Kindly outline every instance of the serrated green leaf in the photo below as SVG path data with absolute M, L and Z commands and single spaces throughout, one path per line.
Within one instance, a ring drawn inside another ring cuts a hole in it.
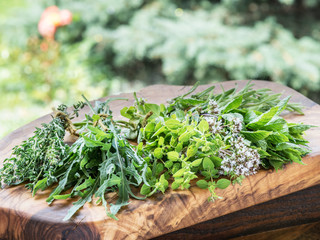
M 283 142 L 287 142 L 289 141 L 288 137 L 281 133 L 277 132 L 274 132 L 270 134 L 267 138 L 267 140 L 275 144 Z
M 273 107 L 268 111 L 262 114 L 247 124 L 246 127 L 250 129 L 257 130 L 264 126 L 265 125 L 277 114 L 279 107 L 275 106 L 277 107 Z
M 289 125 L 289 132 L 292 134 L 298 134 L 302 133 L 307 130 L 313 127 L 317 127 L 312 125 L 298 124 L 294 124 L 296 125 Z
M 243 134 L 245 138 L 249 140 L 249 141 L 256 142 L 260 140 L 262 140 L 268 137 L 272 132 L 263 130 L 259 130 L 257 131 L 241 131 L 241 134 Z

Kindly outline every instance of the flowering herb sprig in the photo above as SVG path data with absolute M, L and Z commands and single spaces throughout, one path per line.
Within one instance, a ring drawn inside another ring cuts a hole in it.
M 108 104 L 112 99 L 96 103 L 94 108 L 86 99 L 73 106 L 73 111 L 69 112 L 65 105 L 59 106 L 51 122 L 36 130 L 31 138 L 14 148 L 12 156 L 4 161 L 4 165 L 0 172 L 0 181 L 6 185 L 16 185 L 27 181 L 26 187 L 32 190 L 34 196 L 38 191 L 46 189 L 57 183 L 47 200 L 50 205 L 54 200 L 73 198 L 77 198 L 64 220 L 68 220 L 87 202 L 91 202 L 96 198 L 96 203 L 105 206 L 107 216 L 116 219 L 116 213 L 123 207 L 129 204 L 129 197 L 143 199 L 159 192 L 165 193 L 168 188 L 177 189 L 189 189 L 194 179 L 198 187 L 209 190 L 210 194 L 209 200 L 213 201 L 219 197 L 216 193 L 216 188 L 225 189 L 231 182 L 240 183 L 246 177 L 257 173 L 261 167 L 280 169 L 285 163 L 296 162 L 302 164 L 302 157 L 310 152 L 303 134 L 311 125 L 289 123 L 279 115 L 285 110 L 302 113 L 300 107 L 296 104 L 289 103 L 289 98 L 280 99 L 280 95 L 265 89 L 254 90 L 250 83 L 239 91 L 234 88 L 219 94 L 213 94 L 214 86 L 196 94 L 191 95 L 197 88 L 198 83 L 187 93 L 170 100 L 168 106 L 149 103 L 134 94 L 135 102 L 133 106 L 123 108 L 120 112 L 128 121 L 114 120 Z M 92 113 L 86 115 L 85 119 L 79 122 L 72 121 L 86 104 L 90 107 Z M 78 138 L 72 146 L 68 146 L 63 140 L 66 131 Z M 108 198 L 109 192 L 118 192 L 116 201 Z M 141 195 L 133 194 L 132 187 L 139 187 Z M 126 139 L 136 140 L 137 146 L 131 145 Z

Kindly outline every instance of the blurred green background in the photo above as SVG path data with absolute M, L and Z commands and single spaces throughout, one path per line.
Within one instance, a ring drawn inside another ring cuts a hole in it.
M 203 83 L 240 79 L 260 79 L 278 82 L 293 88 L 319 103 L 320 95 L 320 0 L 274 0 L 270 1 L 232 0 L 211 1 L 199 0 L 98 0 L 94 1 L 84 0 L 45 1 L 39 0 L 0 0 L 0 137 L 36 118 L 50 112 L 51 108 L 63 103 L 70 105 L 81 99 L 81 94 L 85 94 L 89 99 L 96 99 L 100 97 L 121 92 L 130 92 L 155 83 L 178 84 L 192 84 L 199 79 Z M 71 24 L 57 29 L 54 42 L 40 37 L 37 28 L 42 12 L 48 7 L 53 5 L 72 11 L 73 19 Z

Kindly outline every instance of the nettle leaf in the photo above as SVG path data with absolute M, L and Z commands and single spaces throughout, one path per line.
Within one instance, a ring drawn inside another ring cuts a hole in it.
M 262 114 L 247 124 L 246 127 L 254 130 L 258 130 L 259 129 L 265 125 L 277 114 L 279 107 L 277 106 L 275 107 L 273 107 L 268 111 Z
M 231 181 L 227 179 L 221 179 L 217 181 L 215 186 L 218 188 L 223 189 L 227 188 L 227 187 L 230 185 Z
M 202 179 L 202 180 L 197 181 L 196 183 L 199 188 L 203 189 L 207 189 L 208 187 L 208 182 L 207 181 Z
M 259 140 L 258 142 L 257 140 L 257 144 L 262 150 L 266 151 L 268 146 L 267 142 L 264 140 Z
M 276 150 L 278 151 L 290 149 L 294 149 L 299 151 L 301 155 L 304 155 L 310 152 L 311 151 L 307 148 L 293 143 L 286 142 L 282 142 L 284 143 L 280 143 L 276 145 Z
M 276 144 L 279 143 L 283 142 L 287 142 L 289 141 L 288 137 L 281 133 L 277 132 L 274 132 L 270 134 L 267 138 L 267 140 L 271 142 Z
M 202 132 L 208 131 L 209 129 L 209 125 L 207 121 L 203 119 L 204 120 L 201 120 L 198 126 L 198 129 Z
M 234 99 L 233 99 L 228 103 L 227 104 L 224 108 L 222 112 L 223 113 L 227 113 L 233 110 L 238 108 L 241 105 L 242 101 L 242 95 L 240 95 L 240 96 Z
M 253 142 L 258 142 L 256 141 L 262 140 L 268 137 L 272 132 L 268 131 L 260 130 L 256 131 L 241 131 L 241 134 L 243 134 L 245 138 Z
M 302 133 L 307 130 L 313 127 L 317 127 L 312 125 L 298 124 L 289 124 L 289 132 L 292 134 L 298 134 Z
M 256 111 L 250 110 L 248 110 L 245 115 L 244 120 L 244 121 L 246 124 L 252 121 L 257 118 L 258 115 L 254 112 Z
M 168 152 L 167 155 L 168 159 L 172 161 L 178 161 L 179 159 L 179 153 L 174 151 L 170 151 L 172 152 Z
M 212 161 L 207 157 L 206 156 L 203 160 L 203 168 L 206 170 L 210 171 L 214 171 L 214 165 Z
M 286 120 L 281 117 L 277 116 L 274 116 L 263 128 L 264 130 L 275 131 L 279 131 L 285 129 L 283 128 L 287 128 L 286 124 L 287 124 Z

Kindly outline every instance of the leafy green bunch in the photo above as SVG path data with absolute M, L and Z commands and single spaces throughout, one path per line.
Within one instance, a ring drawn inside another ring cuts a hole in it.
M 196 182 L 200 188 L 208 188 L 211 193 L 211 200 L 218 198 L 213 189 L 227 187 L 230 183 L 229 179 L 240 183 L 245 176 L 256 174 L 261 165 L 265 168 L 273 167 L 279 170 L 285 163 L 294 162 L 302 163 L 301 157 L 310 152 L 306 145 L 307 141 L 302 138 L 303 132 L 311 127 L 310 125 L 287 123 L 280 115 L 285 109 L 302 113 L 300 106 L 288 102 L 290 97 L 280 100 L 280 94 L 274 94 L 268 89 L 253 90 L 253 84 L 248 84 L 238 92 L 236 88 L 215 95 L 212 87 L 188 97 L 197 88 L 197 84 L 188 92 L 169 101 L 169 106 L 146 103 L 145 100 L 136 98 L 134 106 L 121 109 L 122 116 L 129 118 L 127 126 L 131 126 L 125 132 L 128 137 L 137 137 L 138 146 L 137 151 L 148 163 L 147 175 L 150 186 L 142 185 L 141 194 L 149 196 L 158 191 L 164 192 L 169 187 L 168 180 L 173 178 L 171 189 L 186 189 L 190 187 L 190 181 L 201 176 L 205 178 Z
M 143 199 L 159 192 L 165 193 L 166 189 L 187 189 L 194 185 L 209 190 L 211 194 L 209 200 L 214 200 L 220 197 L 215 192 L 217 188 L 224 189 L 232 182 L 239 183 L 247 176 L 257 173 L 260 167 L 280 169 L 285 163 L 296 162 L 302 164 L 302 156 L 310 152 L 303 134 L 311 125 L 288 123 L 280 114 L 285 110 L 301 112 L 300 105 L 289 103 L 289 97 L 280 100 L 280 94 L 274 94 L 268 89 L 253 89 L 253 85 L 249 83 L 241 91 L 234 88 L 215 95 L 212 86 L 201 92 L 193 94 L 198 84 L 191 88 L 189 92 L 170 100 L 168 105 L 149 103 L 134 94 L 135 102 L 133 106 L 123 108 L 120 113 L 129 120 L 114 120 L 109 105 L 110 99 L 105 102 L 96 101 L 94 108 L 87 99 L 74 105 L 72 112 L 64 105 L 59 106 L 51 122 L 37 129 L 32 137 L 13 149 L 12 156 L 4 161 L 4 165 L 0 172 L 0 181 L 6 185 L 15 185 L 25 182 L 34 195 L 40 190 L 50 189 L 51 193 L 47 200 L 48 204 L 60 199 L 77 198 L 63 220 L 68 220 L 87 202 L 93 202 L 104 205 L 107 216 L 117 219 L 115 215 L 123 207 L 129 204 L 129 198 Z M 86 114 L 82 121 L 74 123 L 74 118 L 79 116 L 79 111 L 87 105 L 91 110 L 91 114 Z M 66 131 L 78 138 L 70 147 L 64 141 Z M 130 144 L 127 139 L 135 140 L 137 145 Z M 135 193 L 139 191 L 141 195 Z
M 107 215 L 116 219 L 115 215 L 121 207 L 129 204 L 129 196 L 140 199 L 144 199 L 134 195 L 129 186 L 137 187 L 143 182 L 147 184 L 145 177 L 147 166 L 142 158 L 138 156 L 131 145 L 121 136 L 119 127 L 113 122 L 112 114 L 107 103 L 96 102 L 95 109 L 87 102 L 94 114 L 87 115 L 83 121 L 73 124 L 70 119 L 73 115 L 77 116 L 79 110 L 86 104 L 80 103 L 74 106 L 74 114 L 68 114 L 66 106 L 60 106 L 55 118 L 48 124 L 44 124 L 42 129 L 37 129 L 34 136 L 30 138 L 20 146 L 15 147 L 13 153 L 14 157 L 5 160 L 5 164 L 0 173 L 1 178 L 7 185 L 15 185 L 27 181 L 31 181 L 26 186 L 32 190 L 34 196 L 39 189 L 44 190 L 56 183 L 57 184 L 46 201 L 50 204 L 56 199 L 78 198 L 63 220 L 68 220 L 87 202 L 91 202 L 93 197 L 97 198 L 96 204 L 102 203 L 106 210 Z M 65 129 L 78 136 L 76 142 L 70 147 L 62 141 L 65 134 Z M 106 195 L 110 192 L 118 192 L 117 202 L 110 204 L 110 210 L 107 204 Z

